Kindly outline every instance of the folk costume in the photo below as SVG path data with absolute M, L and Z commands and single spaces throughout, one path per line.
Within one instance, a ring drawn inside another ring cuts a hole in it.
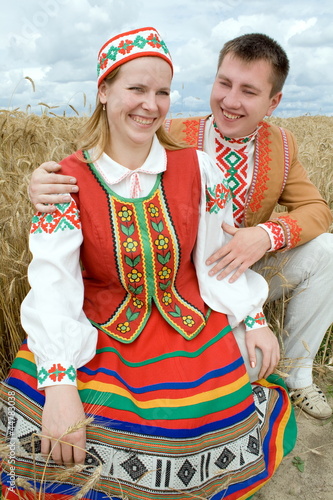
M 227 179 L 233 196 L 235 225 L 248 227 L 260 224 L 269 232 L 272 243 L 272 250 L 285 251 L 305 243 L 326 231 L 331 223 L 332 216 L 326 203 L 308 177 L 298 158 L 298 150 L 295 138 L 291 132 L 266 122 L 260 123 L 257 130 L 249 137 L 234 139 L 224 137 L 215 124 L 214 117 L 210 116 L 182 119 L 167 120 L 166 129 L 177 139 L 206 152 L 213 158 Z M 276 213 L 275 210 L 278 203 L 287 208 L 287 212 Z
M 262 306 L 267 294 L 267 285 L 262 277 L 250 270 L 234 284 L 208 277 L 204 259 L 227 240 L 220 227 L 223 220 L 233 223 L 229 188 L 219 170 L 205 153 L 189 149 L 166 151 L 155 137 L 146 162 L 138 170 L 128 170 L 104 154 L 93 163 L 94 151 L 79 151 L 61 162 L 63 174 L 76 175 L 80 189 L 69 204 L 58 205 L 55 214 L 35 214 L 31 227 L 30 246 L 34 257 L 29 269 L 31 290 L 22 305 L 22 323 L 28 335 L 14 362 L 8 377 L 0 386 L 0 432 L 9 449 L 7 457 L 3 458 L 1 479 L 4 496 L 9 499 L 17 498 L 17 490 L 27 498 L 34 498 L 33 488 L 54 499 L 64 499 L 78 494 L 87 499 L 125 498 L 158 500 L 197 497 L 220 499 L 247 499 L 269 480 L 285 454 L 293 448 L 295 441 L 295 421 L 286 389 L 277 377 L 251 383 L 230 325 L 245 324 L 247 330 L 265 326 Z M 71 472 L 66 479 L 60 477 L 64 469 L 41 456 L 39 436 L 44 399 L 43 388 L 53 384 L 77 385 L 86 415 L 94 418 L 87 427 L 86 466 Z M 158 36 L 150 27 L 146 41 Z M 127 47 L 133 34 L 126 33 Z M 143 31 L 137 43 L 142 44 Z
M 312 385 L 313 360 L 320 346 L 326 331 L 333 322 L 333 314 L 328 297 L 333 295 L 333 283 L 330 278 L 333 272 L 333 235 L 327 232 L 332 220 L 332 214 L 327 204 L 309 178 L 299 160 L 296 140 L 291 132 L 267 122 L 262 122 L 251 136 L 236 139 L 225 137 L 217 128 L 214 117 L 210 116 L 167 120 L 166 127 L 175 138 L 208 153 L 218 166 L 227 180 L 232 194 L 234 210 L 234 219 L 236 227 L 248 227 L 258 225 L 268 232 L 271 243 L 270 252 L 253 266 L 254 270 L 264 275 L 269 283 L 269 301 L 289 296 L 284 323 L 285 336 L 284 341 L 284 356 L 290 359 L 291 367 L 286 383 L 291 389 Z M 285 212 L 275 212 L 277 204 L 286 208 Z
M 121 497 L 122 491 L 130 498 L 183 498 L 185 494 L 200 495 L 206 498 L 247 498 L 269 478 L 283 456 L 293 445 L 293 417 L 286 390 L 273 382 L 261 381 L 251 387 L 240 353 L 225 315 L 210 310 L 201 298 L 191 256 L 196 240 L 196 230 L 200 227 L 194 259 L 198 267 L 204 268 L 203 258 L 223 219 L 232 222 L 228 188 L 221 181 L 220 173 L 203 153 L 198 157 L 192 149 L 166 153 L 156 139 L 149 157 L 141 169 L 127 172 L 140 178 L 140 198 L 131 198 L 123 195 L 131 190 L 132 179 L 122 178 L 126 170 L 105 155 L 95 164 L 82 164 L 75 154 L 62 162 L 64 173 L 77 176 L 80 190 L 71 203 L 59 207 L 55 215 L 35 215 L 31 230 L 31 249 L 35 257 L 28 271 L 32 289 L 22 305 L 23 324 L 30 335 L 20 351 L 7 380 L 2 386 L 2 401 L 15 391 L 16 411 L 15 435 L 18 442 L 16 474 L 30 479 L 43 470 L 44 464 L 38 452 L 39 440 L 35 438 L 35 457 L 31 456 L 31 434 L 39 432 L 43 398 L 42 388 L 53 383 L 77 384 L 87 415 L 94 415 L 94 422 L 87 430 L 87 468 L 65 484 L 46 483 L 46 490 L 60 495 L 83 483 L 98 464 L 102 464 L 101 478 L 95 486 L 94 498 Z M 265 297 L 266 285 L 260 276 L 250 271 L 234 288 L 222 280 L 216 289 L 213 277 L 199 285 L 207 297 L 215 289 L 222 305 L 236 324 L 242 315 L 253 328 Z M 84 305 L 82 313 L 83 282 L 80 278 L 78 253 L 83 263 Z

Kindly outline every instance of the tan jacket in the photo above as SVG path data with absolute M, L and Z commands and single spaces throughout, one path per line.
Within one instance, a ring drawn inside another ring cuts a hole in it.
M 289 131 L 263 121 L 255 140 L 255 161 L 253 177 L 248 193 L 245 209 L 245 227 L 253 226 L 263 222 L 272 221 L 279 223 L 284 230 L 286 245 L 282 250 L 286 250 L 301 245 L 323 233 L 328 231 L 332 218 L 331 211 L 315 186 L 309 179 L 305 170 L 298 159 L 298 149 L 294 135 Z M 203 137 L 204 127 L 208 117 L 175 118 L 166 122 L 166 129 L 178 140 L 204 150 Z M 275 212 L 277 204 L 285 207 L 286 211 L 279 213 Z

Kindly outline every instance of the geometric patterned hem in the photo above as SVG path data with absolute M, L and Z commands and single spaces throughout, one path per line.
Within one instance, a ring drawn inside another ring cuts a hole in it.
M 38 484 L 45 478 L 41 488 L 42 492 L 70 496 L 74 496 L 78 488 L 88 487 L 94 491 L 93 498 L 134 498 L 138 500 L 162 500 L 168 498 L 180 500 L 197 496 L 208 498 L 214 496 L 214 500 L 232 498 L 247 498 L 253 494 L 267 478 L 267 474 L 263 449 L 263 439 L 268 427 L 263 416 L 273 411 L 278 400 L 268 388 L 258 386 L 252 388 L 257 412 L 240 424 L 208 432 L 192 438 L 173 438 L 144 435 L 99 425 L 97 416 L 95 423 L 87 428 L 86 460 L 82 471 L 71 471 L 65 480 L 66 469 L 56 465 L 50 460 L 47 464 L 42 456 L 39 436 L 40 428 L 31 417 L 16 411 L 15 420 L 11 426 L 11 433 L 7 438 L 7 445 L 15 447 L 15 475 L 38 488 Z M 3 458 L 3 473 L 2 480 L 8 491 L 12 486 L 10 460 Z M 0 412 L 0 432 L 4 437 L 8 424 L 8 418 L 2 405 Z M 233 496 L 237 490 L 240 496 Z M 93 497 L 87 494 L 84 499 Z M 52 482 L 46 480 L 52 478 Z

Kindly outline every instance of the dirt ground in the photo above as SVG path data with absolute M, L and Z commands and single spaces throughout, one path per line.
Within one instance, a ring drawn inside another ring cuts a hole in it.
M 322 421 L 315 419 L 296 409 L 296 415 L 298 426 L 298 437 L 295 449 L 286 457 L 269 483 L 265 486 L 254 496 L 252 500 L 293 500 L 297 499 L 306 500 L 333 500 L 333 417 L 327 420 Z M 327 394 L 329 403 L 333 408 L 333 373 L 325 377 L 325 383 L 321 380 L 317 382 Z M 302 473 L 293 463 L 295 457 L 299 457 L 300 468 L 305 467 Z

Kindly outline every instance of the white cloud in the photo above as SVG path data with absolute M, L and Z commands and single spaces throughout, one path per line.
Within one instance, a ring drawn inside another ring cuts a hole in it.
M 172 91 L 170 95 L 171 104 L 174 104 L 180 101 L 181 100 L 181 96 L 178 90 L 174 90 L 176 91 Z
M 7 107 L 10 101 L 14 107 L 21 106 L 24 110 L 28 103 L 38 112 L 38 102 L 42 101 L 53 105 L 73 102 L 84 112 L 82 95 L 86 95 L 89 106 L 94 106 L 96 90 L 96 59 L 99 48 L 114 33 L 141 26 L 153 26 L 158 29 L 170 48 L 175 66 L 171 98 L 171 111 L 204 113 L 209 109 L 209 95 L 216 69 L 218 53 L 225 41 L 246 32 L 263 32 L 274 38 L 286 49 L 291 61 L 291 70 L 284 91 L 284 97 L 276 113 L 281 116 L 309 113 L 333 114 L 333 105 L 329 97 L 332 93 L 333 74 L 330 70 L 333 58 L 332 8 L 330 0 L 321 0 L 320 4 L 307 0 L 296 0 L 289 2 L 254 0 L 250 2 L 241 0 L 208 0 L 204 3 L 200 0 L 170 1 L 143 0 L 139 3 L 134 0 L 21 0 L 4 3 L 0 20 L 0 106 Z M 34 93 L 25 76 L 32 77 L 37 88 Z
M 186 108 L 187 108 L 191 111 L 195 110 L 199 110 L 201 109 L 204 102 L 203 100 L 198 97 L 188 96 L 183 99 L 183 102 Z
M 315 26 L 317 22 L 317 18 L 316 17 L 312 17 L 307 20 L 297 20 L 293 23 L 289 29 L 287 38 L 290 38 L 295 35 L 297 35 L 301 34 Z

